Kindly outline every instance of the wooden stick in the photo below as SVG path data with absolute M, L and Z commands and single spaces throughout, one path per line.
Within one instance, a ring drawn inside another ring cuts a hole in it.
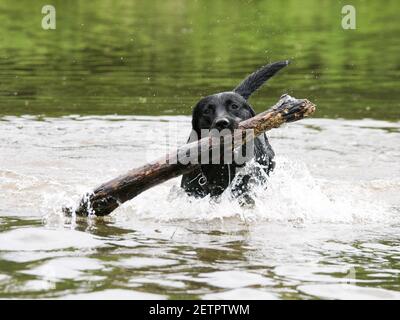
M 75 209 L 64 207 L 63 212 L 68 215 L 74 214 L 81 216 L 95 215 L 100 216 L 108 215 L 120 205 L 125 202 L 135 197 L 144 191 L 177 176 L 190 172 L 198 168 L 201 158 L 205 153 L 214 154 L 211 150 L 222 147 L 214 138 L 210 136 L 183 146 L 171 153 L 158 160 L 129 171 L 125 174 L 118 177 L 101 185 L 92 192 L 85 194 Z M 244 130 L 251 129 L 254 133 L 253 138 L 272 128 L 276 128 L 287 122 L 294 122 L 310 115 L 315 111 L 315 105 L 306 99 L 294 99 L 285 93 L 280 99 L 272 108 L 249 119 L 239 123 L 238 129 Z M 246 137 L 234 145 L 234 149 L 246 143 Z M 188 164 L 183 164 L 179 161 L 171 161 L 175 159 L 181 159 L 185 155 Z

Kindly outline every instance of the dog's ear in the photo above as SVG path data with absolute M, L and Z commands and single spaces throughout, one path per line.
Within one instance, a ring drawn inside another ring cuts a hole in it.
M 192 116 L 192 130 L 194 130 L 198 135 L 200 131 L 198 123 L 198 117 Z
M 259 69 L 251 74 L 238 85 L 233 91 L 237 93 L 247 100 L 253 92 L 254 92 L 265 82 L 281 69 L 289 64 L 289 60 L 284 60 L 286 61 L 281 61 L 269 64 Z
M 253 117 L 257 114 L 256 113 L 252 106 L 247 103 L 247 106 L 250 112 L 252 117 Z
M 192 114 L 192 130 L 194 130 L 199 136 L 200 132 L 199 123 L 201 107 L 203 104 L 203 99 L 197 103 L 193 109 Z

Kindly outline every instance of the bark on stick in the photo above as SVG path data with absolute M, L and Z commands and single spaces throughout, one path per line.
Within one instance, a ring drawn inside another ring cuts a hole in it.
M 213 154 L 213 148 L 220 148 L 220 138 L 217 140 L 211 136 L 194 142 L 184 145 L 173 152 L 157 160 L 137 168 L 133 169 L 122 175 L 97 187 L 93 192 L 85 194 L 76 208 L 64 207 L 63 212 L 69 215 L 74 214 L 81 216 L 86 216 L 91 215 L 104 216 L 109 214 L 123 203 L 135 197 L 144 191 L 152 187 L 162 183 L 170 179 L 191 171 L 197 168 L 204 153 Z M 250 129 L 254 132 L 253 138 L 267 131 L 280 126 L 284 123 L 294 122 L 310 115 L 315 111 L 315 105 L 306 99 L 296 99 L 285 94 L 280 99 L 275 105 L 266 111 L 259 114 L 250 119 L 240 122 L 238 128 L 243 131 Z M 247 142 L 249 136 L 247 135 L 240 139 L 235 139 L 234 148 L 238 148 L 243 144 Z M 189 164 L 183 164 L 178 161 L 184 155 L 189 157 Z

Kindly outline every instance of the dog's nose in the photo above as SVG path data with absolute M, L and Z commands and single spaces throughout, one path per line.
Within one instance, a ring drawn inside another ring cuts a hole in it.
M 217 129 L 225 129 L 229 127 L 230 123 L 230 121 L 229 120 L 225 118 L 220 118 L 222 119 L 218 119 L 215 123 L 215 125 Z

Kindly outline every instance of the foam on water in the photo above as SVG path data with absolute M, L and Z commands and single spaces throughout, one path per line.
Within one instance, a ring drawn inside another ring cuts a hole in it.
M 276 154 L 276 168 L 268 179 L 267 188 L 255 185 L 251 190 L 255 203 L 254 207 L 242 207 L 226 191 L 218 201 L 189 198 L 179 187 L 180 179 L 176 178 L 150 189 L 118 208 L 109 218 L 67 219 L 61 213 L 61 207 L 76 205 L 81 196 L 98 185 L 162 155 L 169 149 L 185 143 L 190 130 L 190 117 L 89 117 L 71 116 L 61 118 L 7 117 L 0 120 L 0 258 L 3 266 L 0 272 L 0 297 L 101 299 L 124 298 L 134 299 L 184 297 L 210 299 L 240 299 L 245 295 L 256 299 L 305 298 L 398 298 L 398 272 L 400 216 L 400 123 L 369 120 L 343 120 L 309 119 L 273 130 L 267 134 Z M 174 141 L 167 140 L 167 133 L 178 138 Z M 247 170 L 256 164 L 249 162 Z
M 374 190 L 378 184 L 385 189 L 385 182 L 379 181 L 359 182 L 329 181 L 314 178 L 304 163 L 292 161 L 284 157 L 277 157 L 277 166 L 269 179 L 267 189 L 255 185 L 251 191 L 256 204 L 251 207 L 242 207 L 236 200 L 231 198 L 229 191 L 225 192 L 218 201 L 213 201 L 209 197 L 202 199 L 194 199 L 185 195 L 178 187 L 179 180 L 157 188 L 152 192 L 144 193 L 133 201 L 126 204 L 115 214 L 128 216 L 166 221 L 186 220 L 195 221 L 211 221 L 215 219 L 236 218 L 248 223 L 260 221 L 267 221 L 297 223 L 313 223 L 318 222 L 341 223 L 348 223 L 389 222 L 400 221 L 399 213 L 390 205 L 375 195 Z M 400 188 L 400 183 L 389 182 L 386 187 L 391 187 Z M 170 184 L 174 184 L 171 188 Z
M 213 201 L 208 198 L 194 199 L 185 195 L 179 188 L 179 179 L 174 179 L 145 192 L 115 211 L 114 219 L 149 219 L 162 222 L 182 220 L 204 222 L 231 218 L 250 223 L 257 221 L 273 221 L 293 223 L 309 223 L 322 222 L 337 223 L 400 222 L 399 203 L 397 195 L 400 190 L 399 165 L 400 153 L 395 143 L 400 141 L 400 124 L 369 120 L 355 121 L 312 119 L 273 131 L 269 136 L 276 153 L 276 168 L 268 179 L 268 189 L 254 185 L 252 192 L 256 204 L 252 207 L 242 207 L 226 191 L 218 201 Z M 184 141 L 189 130 L 189 117 L 116 117 L 68 117 L 39 121 L 26 117 L 19 118 L 7 117 L 0 127 L 2 152 L 0 167 L 0 214 L 43 216 L 49 224 L 61 220 L 61 206 L 77 204 L 80 196 L 97 185 L 133 167 L 148 162 L 149 153 L 161 156 L 165 151 L 165 135 L 172 132 Z M 139 134 L 157 128 L 157 136 Z M 346 168 L 357 166 L 352 177 Z M 372 157 L 375 161 L 372 169 L 370 165 Z M 366 175 L 360 179 L 362 170 Z

